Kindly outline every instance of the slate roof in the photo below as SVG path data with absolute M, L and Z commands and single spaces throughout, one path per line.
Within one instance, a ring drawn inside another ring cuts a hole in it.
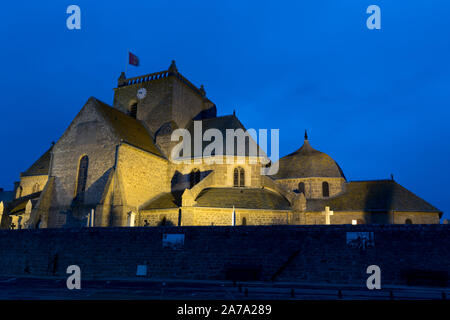
M 52 145 L 35 163 L 24 172 L 20 174 L 22 175 L 20 176 L 30 176 L 43 175 L 47 175 L 49 174 L 49 170 L 51 157 L 51 151 L 53 147 Z
M 346 211 L 385 212 L 392 210 L 398 211 L 423 212 L 437 212 L 441 213 L 441 211 L 392 180 L 375 180 L 373 181 L 353 181 L 346 184 L 346 191 L 339 195 L 326 199 L 309 199 L 307 202 L 307 211 L 323 211 L 325 206 L 329 206 L 331 210 L 338 211 Z
M 142 210 L 164 209 L 175 208 L 177 208 L 181 206 L 181 200 L 182 192 L 184 191 L 176 191 L 178 192 L 173 192 L 165 193 L 159 196 L 151 202 L 143 207 Z
M 97 104 L 99 110 L 111 125 L 113 129 L 119 136 L 122 140 L 142 149 L 162 157 L 163 156 L 161 152 L 154 142 L 151 136 L 142 124 L 141 122 L 131 117 L 117 109 L 111 107 L 97 99 L 93 98 Z
M 205 131 L 209 129 L 217 129 L 221 132 L 223 139 L 223 155 L 227 154 L 226 153 L 226 133 L 227 129 L 242 129 L 245 133 L 246 129 L 243 125 L 235 115 L 226 115 L 228 116 L 223 116 L 204 119 L 195 121 L 202 121 L 202 136 Z M 234 155 L 242 155 L 249 156 L 250 147 L 256 147 L 257 155 L 265 157 L 266 156 L 265 152 L 261 149 L 254 140 L 245 139 L 245 154 L 238 154 L 237 144 L 235 141 L 234 148 Z M 194 121 L 192 121 L 187 125 L 186 129 L 190 132 L 192 141 L 191 150 L 192 154 L 194 154 Z M 211 141 L 203 141 L 202 151 L 210 144 L 214 141 L 214 137 Z M 217 152 L 216 155 L 220 155 Z
M 203 207 L 233 208 L 233 206 L 236 208 L 261 209 L 286 210 L 290 210 L 291 208 L 289 202 L 286 198 L 279 194 L 269 190 L 260 188 L 205 188 L 198 196 L 196 200 L 197 204 L 196 206 Z
M 274 179 L 295 178 L 322 177 L 341 177 L 345 179 L 344 173 L 336 162 L 329 156 L 311 147 L 308 140 L 305 140 L 303 146 L 296 151 L 284 157 L 279 160 L 279 170 L 277 174 L 273 176 Z
M 7 210 L 5 211 L 9 214 L 18 214 L 23 213 L 27 204 L 29 200 L 36 201 L 38 200 L 41 194 L 41 191 L 34 193 L 14 200 L 10 203 L 7 206 Z

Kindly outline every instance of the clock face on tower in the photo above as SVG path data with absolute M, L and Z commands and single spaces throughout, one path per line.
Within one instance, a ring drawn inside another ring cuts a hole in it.
M 147 94 L 147 90 L 144 88 L 140 88 L 137 92 L 137 98 L 141 100 L 145 98 Z

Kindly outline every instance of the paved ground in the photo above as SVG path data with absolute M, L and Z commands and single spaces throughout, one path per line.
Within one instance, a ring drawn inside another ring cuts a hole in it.
M 379 290 L 370 290 L 358 287 L 315 284 L 246 282 L 239 283 L 212 281 L 178 281 L 164 280 L 156 281 L 144 279 L 118 280 L 102 280 L 82 281 L 80 290 L 69 290 L 66 286 L 66 279 L 42 278 L 26 278 L 0 277 L 0 300 L 45 300 L 49 299 L 66 300 L 78 299 L 97 300 L 109 299 L 120 300 L 162 299 L 169 300 L 201 300 L 205 299 L 212 300 L 243 300 L 247 299 L 256 300 L 264 299 L 283 300 L 297 299 L 306 300 L 335 300 L 339 299 L 348 300 L 372 300 L 437 299 L 450 298 L 450 288 L 400 287 L 386 287 Z

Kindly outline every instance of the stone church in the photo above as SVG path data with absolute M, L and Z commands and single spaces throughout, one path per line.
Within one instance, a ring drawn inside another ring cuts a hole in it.
M 172 142 L 171 135 L 174 130 L 184 128 L 192 132 L 194 121 L 201 121 L 203 131 L 213 127 L 223 132 L 227 129 L 246 129 L 235 114 L 218 117 L 215 104 L 207 97 L 203 86 L 197 87 L 181 74 L 173 61 L 167 70 L 127 79 L 124 73 L 119 76 L 112 107 L 91 96 L 59 140 L 25 171 L 20 174 L 20 181 L 16 183 L 12 199 L 0 201 L 1 229 L 82 227 L 182 226 L 272 225 L 351 224 L 438 224 L 443 213 L 393 180 L 348 181 L 339 165 L 328 155 L 315 149 L 305 132 L 303 144 L 299 149 L 281 158 L 278 163 L 279 171 L 274 175 L 261 175 L 262 162 L 252 162 L 248 153 L 241 154 L 241 164 L 198 163 L 194 158 L 182 163 L 171 161 L 171 150 L 177 142 Z M 147 94 L 138 98 L 137 92 L 143 87 Z

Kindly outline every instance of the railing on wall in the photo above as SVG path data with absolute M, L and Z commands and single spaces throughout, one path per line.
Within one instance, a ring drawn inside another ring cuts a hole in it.
M 166 78 L 170 76 L 174 76 L 190 88 L 201 96 L 205 96 L 205 91 L 202 87 L 198 88 L 182 75 L 177 72 L 170 72 L 168 70 L 140 76 L 126 79 L 119 79 L 118 87 L 122 87 L 132 85 L 139 84 L 152 81 L 159 79 Z
M 131 78 L 127 79 L 124 79 L 119 86 L 120 87 L 137 84 L 163 78 L 167 77 L 169 73 L 168 71 L 161 71 L 163 72 L 158 72 L 141 76 Z

